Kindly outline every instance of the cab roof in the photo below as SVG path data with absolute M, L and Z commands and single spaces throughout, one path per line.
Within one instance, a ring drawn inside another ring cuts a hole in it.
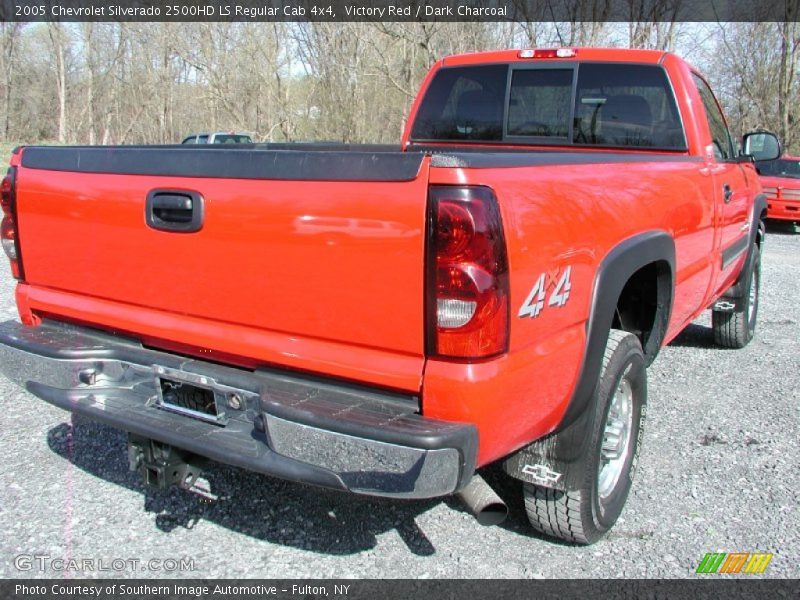
M 575 55 L 563 58 L 520 58 L 520 53 L 526 50 L 552 50 L 556 48 L 522 49 L 513 49 L 496 51 L 478 52 L 447 56 L 441 62 L 441 66 L 452 66 L 498 62 L 514 62 L 525 63 L 561 61 L 565 62 L 586 61 L 614 62 L 649 63 L 658 64 L 670 53 L 659 50 L 652 50 L 609 48 L 564 47 L 574 51 Z

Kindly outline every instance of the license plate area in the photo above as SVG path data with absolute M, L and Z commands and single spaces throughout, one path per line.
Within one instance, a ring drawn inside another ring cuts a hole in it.
M 156 384 L 157 394 L 156 405 L 161 409 L 224 426 L 226 421 L 224 407 L 224 394 L 219 393 L 214 389 L 212 381 L 205 377 L 189 373 L 161 368 L 156 368 Z

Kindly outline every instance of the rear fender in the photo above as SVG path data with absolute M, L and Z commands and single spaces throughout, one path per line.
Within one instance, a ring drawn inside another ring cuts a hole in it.
M 587 326 L 587 343 L 580 375 L 568 407 L 556 432 L 536 441 L 504 460 L 504 470 L 513 477 L 539 485 L 556 489 L 568 489 L 579 482 L 571 481 L 571 477 L 579 475 L 583 470 L 570 467 L 589 456 L 588 446 L 594 421 L 596 390 L 602 366 L 602 361 L 616 306 L 626 283 L 642 267 L 655 262 L 666 262 L 669 266 L 669 277 L 660 278 L 658 285 L 658 305 L 655 325 L 643 348 L 649 363 L 654 359 L 663 341 L 669 321 L 674 290 L 675 248 L 673 238 L 665 231 L 650 231 L 629 238 L 612 249 L 601 262 L 595 280 L 591 311 Z

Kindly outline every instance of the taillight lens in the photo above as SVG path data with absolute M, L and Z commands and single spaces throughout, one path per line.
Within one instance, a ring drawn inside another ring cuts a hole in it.
M 16 205 L 15 190 L 16 168 L 11 166 L 0 184 L 0 204 L 3 216 L 0 225 L 0 240 L 4 251 L 10 260 L 12 275 L 17 279 L 22 279 L 22 269 L 19 248 L 16 218 Z
M 429 242 L 427 263 L 428 313 L 428 354 L 443 357 L 461 359 L 478 359 L 491 357 L 508 351 L 509 292 L 507 254 L 500 215 L 495 196 L 488 187 L 432 186 L 430 190 L 429 213 Z
M 4 216 L 2 219 L 2 223 L 0 226 L 0 237 L 4 251 L 10 259 L 17 260 L 16 243 L 16 234 L 13 223 L 10 217 Z

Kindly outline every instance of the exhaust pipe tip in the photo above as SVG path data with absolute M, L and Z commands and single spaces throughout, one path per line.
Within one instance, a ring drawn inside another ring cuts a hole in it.
M 498 525 L 508 517 L 508 509 L 506 504 L 480 475 L 476 473 L 468 484 L 457 495 L 480 525 L 487 526 Z
M 498 525 L 506 520 L 508 516 L 508 507 L 502 502 L 492 503 L 483 508 L 481 511 L 474 515 L 479 524 L 483 526 L 491 526 Z

